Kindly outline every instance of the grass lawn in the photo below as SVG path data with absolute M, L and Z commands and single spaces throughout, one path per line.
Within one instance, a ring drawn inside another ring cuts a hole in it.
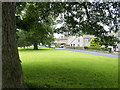
M 33 88 L 117 88 L 118 86 L 118 59 L 109 57 L 95 55 L 84 53 L 77 52 L 64 50 L 53 49 L 43 48 L 39 49 L 41 50 L 23 49 L 19 49 L 19 51 L 20 57 L 22 61 L 22 65 L 23 69 L 25 82 L 28 87 Z

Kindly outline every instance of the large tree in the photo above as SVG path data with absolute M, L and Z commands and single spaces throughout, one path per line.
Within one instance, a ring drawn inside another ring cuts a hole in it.
M 28 31 L 22 30 L 18 30 L 17 34 L 18 38 L 17 41 L 18 47 L 22 47 L 34 45 L 34 50 L 38 50 L 38 43 L 42 43 L 44 45 L 49 45 L 54 41 L 54 37 L 53 34 L 54 30 L 51 30 L 53 29 L 44 25 L 41 26 L 40 27 L 38 26 L 37 25 L 36 29 L 31 29 Z
M 59 29 L 58 28 L 57 32 L 67 32 L 68 35 L 75 35 L 88 34 L 95 35 L 95 36 L 100 38 L 101 42 L 101 44 L 106 46 L 111 45 L 117 44 L 120 41 L 114 36 L 109 36 L 109 33 L 115 33 L 120 29 L 119 26 L 119 18 L 120 16 L 118 8 L 120 7 L 120 2 L 88 2 L 67 2 L 63 4 L 63 12 L 64 10 L 62 17 L 63 15 L 63 19 L 61 19 L 61 22 L 65 21 L 64 22 L 63 26 Z M 106 31 L 104 27 L 104 26 L 108 26 L 109 28 L 110 29 Z M 107 42 L 108 40 L 108 39 L 112 42 Z
M 22 71 L 21 62 L 19 58 L 17 47 L 16 40 L 16 30 L 15 9 L 15 3 L 11 2 L 5 2 L 3 3 L 2 4 L 2 87 L 5 88 L 23 88 L 23 82 Z
M 50 4 L 51 3 L 45 3 L 47 2 L 41 3 L 41 2 L 39 3 L 23 3 L 19 4 L 19 2 L 17 8 L 17 13 L 15 14 L 20 15 L 21 18 L 17 18 L 17 24 L 18 28 L 23 29 L 23 30 L 29 32 L 26 35 L 26 39 L 31 43 L 34 45 L 34 49 L 36 50 L 38 49 L 37 44 L 39 43 L 43 43 L 44 45 L 46 41 L 48 43 L 49 40 L 49 43 L 53 41 L 53 34 L 54 30 L 52 26 L 53 22 L 52 15 L 50 13 L 51 11 L 49 10 Z M 23 10 L 24 14 L 20 12 L 22 12 Z M 22 4 L 22 8 L 21 10 L 21 6 Z

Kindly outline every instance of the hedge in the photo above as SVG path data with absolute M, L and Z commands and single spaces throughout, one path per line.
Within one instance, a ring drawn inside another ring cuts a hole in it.
M 88 49 L 99 50 L 107 51 L 111 51 L 111 48 L 98 47 L 86 47 L 85 45 L 84 49 Z

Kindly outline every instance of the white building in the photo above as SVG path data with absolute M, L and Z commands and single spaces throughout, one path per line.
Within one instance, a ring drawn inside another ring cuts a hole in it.
M 56 38 L 55 40 L 55 44 L 56 43 L 60 45 L 63 44 L 67 45 L 71 47 L 79 47 L 90 46 L 90 43 L 91 39 L 95 36 L 93 35 L 84 35 L 79 37 L 75 36 L 61 36 L 60 38 Z
M 55 39 L 55 43 L 57 43 L 59 45 L 63 44 L 67 45 L 71 47 L 81 47 L 90 46 L 90 43 L 91 39 L 95 36 L 93 35 L 84 35 L 79 37 L 75 36 L 63 36 L 63 35 Z M 120 41 L 120 31 L 116 32 L 118 33 L 112 33 L 107 35 L 113 35 L 118 38 L 119 38 Z M 116 51 L 120 51 L 120 43 L 117 44 L 118 48 L 117 47 Z M 112 51 L 114 51 L 113 47 L 111 46 L 108 47 L 112 48 Z M 103 44 L 103 46 L 104 46 L 104 45 Z

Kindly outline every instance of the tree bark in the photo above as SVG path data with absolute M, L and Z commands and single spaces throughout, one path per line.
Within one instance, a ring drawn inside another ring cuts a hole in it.
M 38 50 L 38 46 L 36 42 L 34 45 L 34 50 Z
M 18 53 L 16 41 L 16 25 L 15 10 L 15 3 L 11 2 L 5 2 L 3 3 L 2 4 L 2 10 L 3 8 L 2 13 L 2 87 L 5 88 L 23 88 L 23 84 L 22 69 L 21 64 Z

